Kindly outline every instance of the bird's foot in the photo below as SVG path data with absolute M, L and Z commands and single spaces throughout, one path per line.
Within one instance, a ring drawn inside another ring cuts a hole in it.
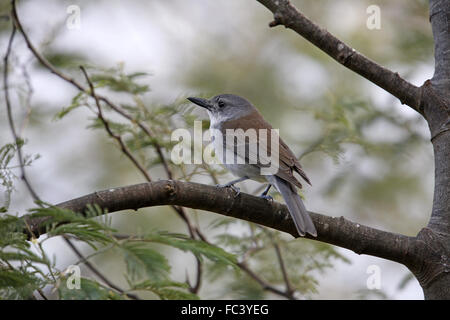
M 240 188 L 236 187 L 235 185 L 231 183 L 226 183 L 228 184 L 217 184 L 216 187 L 221 188 L 231 188 L 235 193 L 235 197 L 237 197 L 240 193 Z
M 271 201 L 273 201 L 273 197 L 269 195 L 265 194 L 261 194 L 259 197 L 266 200 Z
M 272 185 L 270 183 L 259 197 L 265 199 L 269 201 L 273 201 L 273 197 L 272 197 L 268 195 L 267 195 Z

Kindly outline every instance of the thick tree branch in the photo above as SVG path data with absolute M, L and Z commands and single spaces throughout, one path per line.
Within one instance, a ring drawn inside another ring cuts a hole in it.
M 450 92 L 450 16 L 450 2 L 447 0 L 430 0 L 430 20 L 432 27 L 435 46 L 435 72 L 432 81 L 433 85 L 439 90 Z
M 88 204 L 96 204 L 105 209 L 110 213 L 128 209 L 137 210 L 141 208 L 165 205 L 188 207 L 217 213 L 255 223 L 281 231 L 289 233 L 295 237 L 299 236 L 285 205 L 243 193 L 236 196 L 232 189 L 226 189 L 195 183 L 170 180 L 165 180 L 109 189 L 90 194 L 58 204 L 57 206 L 79 212 L 83 212 Z M 438 276 L 433 270 L 428 270 L 422 259 L 426 256 L 426 261 L 439 264 L 441 260 L 438 250 L 430 250 L 423 238 L 430 235 L 425 228 L 420 238 L 411 237 L 379 230 L 350 221 L 342 217 L 332 217 L 310 212 L 318 233 L 317 238 L 309 238 L 345 248 L 353 251 L 358 254 L 365 254 L 375 256 L 404 264 L 414 272 L 424 274 L 421 283 L 428 283 Z M 238 266 L 267 290 L 279 295 L 293 299 L 292 293 L 279 290 L 268 284 L 249 269 L 244 262 Z M 46 232 L 42 225 L 46 218 L 31 218 L 26 218 L 28 227 L 22 231 L 30 236 L 30 232 L 36 236 Z
M 442 0 L 430 0 L 430 20 L 435 41 L 435 72 L 433 78 L 425 83 L 423 87 L 428 99 L 426 102 L 424 111 L 430 127 L 435 156 L 435 187 L 432 216 L 428 227 L 450 238 L 450 1 Z
M 270 27 L 281 25 L 293 30 L 337 61 L 341 64 L 355 72 L 397 97 L 402 102 L 420 113 L 420 88 L 415 86 L 402 78 L 397 74 L 381 66 L 355 50 L 310 20 L 301 13 L 287 0 L 257 0 L 271 11 L 274 15 L 274 21 L 269 24 Z
M 175 205 L 214 212 L 252 222 L 285 232 L 297 237 L 297 232 L 286 207 L 281 204 L 243 193 L 235 196 L 234 191 L 196 183 L 166 180 L 117 188 L 96 192 L 82 197 L 58 204 L 57 207 L 66 208 L 78 212 L 84 212 L 87 204 L 97 204 L 101 207 L 111 212 L 129 209 L 137 210 L 141 208 L 165 205 Z M 411 250 L 411 244 L 416 245 L 415 238 L 379 230 L 355 223 L 343 218 L 331 217 L 311 212 L 311 216 L 318 231 L 318 236 L 314 239 L 346 248 L 360 254 L 367 254 L 387 259 L 412 266 L 416 264 L 416 256 Z M 41 226 L 43 219 L 27 219 L 32 232 L 37 235 L 45 232 Z M 30 233 L 24 229 L 24 233 Z
M 432 218 L 427 228 L 422 229 L 416 238 L 390 233 L 353 223 L 343 218 L 334 218 L 312 213 L 311 214 L 319 233 L 318 240 L 343 247 L 354 251 L 359 254 L 368 254 L 405 264 L 413 271 L 424 289 L 425 296 L 429 298 L 450 297 L 449 253 L 449 233 L 450 201 L 449 197 L 450 171 L 450 123 L 449 112 L 450 39 L 449 35 L 450 3 L 446 0 L 430 0 L 430 20 L 432 24 L 435 43 L 436 70 L 434 77 L 419 88 L 404 80 L 399 75 L 373 62 L 309 20 L 286 0 L 257 0 L 274 13 L 274 20 L 269 26 L 283 25 L 293 30 L 315 45 L 343 65 L 394 95 L 404 104 L 408 105 L 425 116 L 430 126 L 435 153 L 436 169 L 436 184 Z M 203 239 L 202 234 L 192 226 L 183 210 L 183 206 L 215 212 L 257 223 L 296 235 L 295 229 L 285 206 L 243 194 L 235 198 L 233 192 L 202 185 L 175 181 L 159 181 L 144 184 L 102 191 L 63 203 L 58 206 L 82 212 L 87 204 L 96 203 L 112 212 L 125 209 L 137 209 L 148 206 L 172 205 L 179 215 L 185 218 L 191 235 Z M 14 23 L 23 35 L 28 46 L 40 63 L 49 70 L 81 91 L 104 103 L 129 120 L 135 123 L 134 119 L 118 106 L 105 97 L 97 95 L 73 79 L 58 71 L 34 48 L 22 27 L 18 18 L 14 1 L 12 1 Z M 24 232 L 29 233 L 45 232 L 40 226 L 41 219 L 27 219 L 31 223 Z M 170 179 L 172 175 L 159 145 L 154 144 Z M 150 138 L 154 135 L 144 123 L 136 123 Z M 199 281 L 194 289 L 198 289 Z
M 450 270 L 449 266 L 450 254 L 450 160 L 450 6 L 450 0 L 430 0 L 430 21 L 432 26 L 435 45 L 435 73 L 432 79 L 426 81 L 420 88 L 415 86 L 403 79 L 399 75 L 379 65 L 356 51 L 308 19 L 301 13 L 287 0 L 257 0 L 274 14 L 274 21 L 270 23 L 271 27 L 282 25 L 293 30 L 343 65 L 387 91 L 424 116 L 430 128 L 435 158 L 435 185 L 432 215 L 427 227 L 421 230 L 416 238 L 409 238 L 410 244 L 401 244 L 406 252 L 396 252 L 400 256 L 387 258 L 398 262 L 406 257 L 406 264 L 414 273 L 424 290 L 426 299 L 450 298 Z M 345 247 L 346 240 L 338 238 L 344 234 L 338 234 L 337 239 L 333 236 L 329 239 L 319 239 Z M 385 252 L 382 248 L 377 249 L 370 247 L 370 254 L 385 257 L 395 252 Z M 379 237 L 379 233 L 369 229 L 365 235 Z M 385 241 L 392 236 L 382 237 L 382 246 L 390 246 Z M 345 237 L 355 236 L 354 232 L 345 233 Z M 414 256 L 412 265 L 407 255 Z M 362 234 L 356 233 L 355 242 Z M 349 226 L 349 230 L 354 231 L 354 226 Z M 367 242 L 372 244 L 372 239 Z M 377 254 L 382 251 L 382 255 Z
M 435 184 L 432 214 L 426 230 L 422 237 L 427 243 L 430 249 L 439 253 L 441 260 L 424 266 L 423 271 L 416 275 L 422 284 L 421 278 L 432 278 L 428 285 L 423 287 L 426 299 L 450 299 L 450 293 L 450 0 L 430 0 L 430 18 L 435 46 L 435 71 L 432 79 L 422 86 L 424 93 L 423 109 L 430 128 L 435 158 Z

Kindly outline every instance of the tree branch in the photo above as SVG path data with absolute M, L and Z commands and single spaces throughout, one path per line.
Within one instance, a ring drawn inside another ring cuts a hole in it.
M 435 46 L 434 54 L 435 60 L 435 71 L 432 79 L 425 82 L 422 87 L 423 93 L 423 110 L 431 132 L 435 161 L 435 183 L 432 213 L 427 228 L 419 235 L 426 241 L 430 251 L 436 251 L 441 258 L 424 266 L 416 277 L 422 282 L 428 282 L 424 289 L 424 294 L 427 299 L 449 299 L 450 295 L 450 187 L 450 65 L 450 0 L 430 0 L 430 18 Z
M 151 181 L 149 174 L 128 150 L 120 137 L 116 135 L 111 131 L 107 122 L 102 116 L 101 111 L 100 101 L 108 105 L 113 110 L 131 122 L 135 124 L 150 138 L 158 156 L 169 179 L 172 179 L 173 175 L 159 143 L 153 139 L 154 135 L 150 128 L 145 125 L 142 121 L 138 121 L 119 106 L 112 102 L 108 98 L 95 93 L 93 85 L 90 80 L 85 69 L 82 66 L 81 69 L 89 85 L 90 91 L 74 79 L 58 70 L 40 54 L 31 42 L 28 36 L 24 30 L 17 13 L 16 0 L 11 0 L 11 14 L 13 18 L 13 35 L 17 28 L 21 33 L 28 47 L 36 59 L 48 70 L 63 80 L 69 83 L 79 90 L 94 98 L 99 112 L 98 114 L 109 135 L 119 142 L 122 151 L 132 162 L 144 176 L 147 181 Z M 193 240 L 197 236 L 204 241 L 204 237 L 199 229 L 193 226 L 184 208 L 180 207 L 172 206 L 175 211 L 185 223 L 189 231 L 190 236 Z M 197 293 L 200 288 L 201 283 L 202 271 L 201 261 L 195 256 L 197 267 L 197 278 L 194 286 L 190 288 L 191 292 Z
M 291 294 L 287 292 L 285 292 L 277 288 L 269 283 L 263 279 L 252 270 L 251 270 L 245 262 L 238 262 L 237 264 L 241 269 L 243 271 L 247 273 L 247 275 L 257 282 L 263 289 L 264 290 L 271 292 L 277 295 L 282 296 L 290 300 L 295 300 L 295 297 Z
M 447 97 L 450 89 L 450 27 L 449 29 L 450 18 L 449 14 L 450 10 L 450 2 L 446 0 L 430 0 L 430 20 L 432 27 L 435 49 L 435 72 L 432 81 L 433 85 L 440 91 L 447 92 Z
M 359 254 L 368 254 L 405 264 L 412 270 L 425 289 L 444 274 L 450 282 L 448 264 L 448 252 L 447 241 L 436 240 L 436 235 L 445 235 L 448 239 L 448 221 L 449 205 L 448 187 L 450 179 L 448 158 L 450 147 L 448 138 L 450 125 L 448 104 L 449 98 L 449 49 L 450 41 L 448 29 L 450 6 L 447 0 L 430 0 L 430 20 L 432 24 L 435 41 L 436 72 L 432 80 L 427 82 L 419 89 L 393 72 L 379 65 L 356 51 L 308 19 L 286 0 L 257 0 L 274 13 L 274 20 L 270 26 L 282 25 L 293 30 L 329 55 L 338 62 L 389 92 L 405 104 L 424 115 L 430 125 L 436 158 L 436 185 L 432 219 L 427 228 L 423 229 L 416 238 L 387 232 L 360 225 L 342 218 L 334 218 L 311 213 L 319 234 L 317 240 L 347 248 Z M 137 209 L 148 206 L 171 205 L 186 222 L 192 237 L 198 237 L 205 240 L 200 231 L 190 223 L 183 206 L 215 212 L 257 223 L 289 233 L 296 236 L 296 232 L 286 208 L 282 204 L 268 202 L 262 199 L 243 194 L 235 198 L 233 192 L 203 185 L 176 181 L 160 181 L 102 191 L 63 203 L 58 206 L 82 212 L 88 203 L 96 203 L 111 212 L 127 209 Z M 118 105 L 86 88 L 74 79 L 58 71 L 35 49 L 23 29 L 18 18 L 14 0 L 12 0 L 12 14 L 14 23 L 22 34 L 29 48 L 41 64 L 56 75 L 97 100 L 106 104 L 113 110 L 137 125 L 151 138 L 153 134 L 144 123 L 137 122 L 124 110 Z M 30 224 L 24 232 L 28 234 L 45 232 L 40 225 L 43 219 L 33 219 L 29 217 L 24 220 Z M 441 282 L 436 295 L 424 293 L 429 297 L 449 297 L 447 282 Z M 154 146 L 170 179 L 172 175 L 159 145 L 155 142 Z M 197 291 L 200 285 L 201 266 L 199 266 L 197 283 L 192 289 Z M 7 81 L 5 81 L 5 94 L 8 94 Z
M 279 244 L 277 242 L 269 232 L 267 233 L 271 241 L 275 251 L 277 258 L 281 271 L 283 279 L 285 283 L 285 290 L 286 294 L 290 296 L 290 299 L 294 299 L 294 297 L 295 289 L 292 288 L 287 271 L 281 251 Z
M 90 89 L 90 93 L 94 99 L 97 107 L 98 112 L 97 114 L 98 118 L 102 123 L 110 137 L 117 141 L 122 151 L 138 169 L 144 176 L 148 182 L 152 182 L 149 174 L 147 171 L 132 154 L 123 141 L 121 136 L 114 133 L 110 127 L 109 122 L 104 118 L 99 99 L 95 92 L 94 86 L 89 77 L 84 67 L 80 65 L 80 68 L 84 75 L 88 84 Z
M 291 29 L 323 51 L 341 64 L 372 82 L 398 98 L 402 102 L 420 113 L 420 88 L 415 86 L 402 78 L 397 74 L 369 59 L 334 36 L 324 29 L 320 27 L 306 17 L 300 12 L 287 0 L 257 0 L 274 14 L 274 20 L 268 26 L 273 27 L 279 25 L 283 25 L 287 28 Z
M 424 116 L 430 128 L 435 158 L 435 185 L 432 215 L 427 227 L 422 229 L 416 237 L 410 238 L 403 244 L 398 246 L 397 240 L 390 243 L 395 237 L 382 235 L 373 229 L 366 230 L 370 245 L 364 250 L 370 254 L 406 264 L 413 272 L 423 288 L 426 299 L 446 298 L 450 297 L 450 270 L 449 266 L 450 238 L 450 121 L 450 28 L 450 0 L 430 0 L 430 18 L 435 46 L 435 72 L 433 78 L 427 81 L 420 87 L 416 87 L 393 72 L 381 66 L 359 53 L 307 18 L 301 13 L 287 0 L 257 0 L 274 14 L 274 21 L 269 24 L 270 28 L 281 24 L 293 30 L 341 64 L 382 88 Z M 363 234 L 349 232 L 345 234 L 334 235 L 329 239 L 317 239 L 345 247 L 345 238 L 355 236 L 354 241 L 358 241 Z M 396 245 L 395 251 L 385 250 L 381 247 L 373 246 L 376 237 L 385 246 Z M 343 220 L 344 229 L 356 231 L 353 225 L 349 224 Z M 398 257 L 390 255 L 398 250 Z
M 95 98 L 91 92 L 73 78 L 59 71 L 48 61 L 38 51 L 34 46 L 24 30 L 18 15 L 15 0 L 11 0 L 11 13 L 13 20 L 13 22 L 22 35 L 28 47 L 34 56 L 39 62 L 43 66 L 58 77 L 72 85 L 80 91 Z M 158 142 L 154 141 L 154 135 L 150 129 L 142 122 L 135 119 L 119 106 L 114 103 L 107 98 L 101 95 L 97 95 L 97 99 L 105 103 L 113 110 L 128 120 L 140 127 L 151 140 L 166 172 L 167 172 L 169 180 L 172 178 L 172 173 L 165 158 L 161 147 Z
M 12 31 L 9 39 L 6 53 L 4 57 L 3 84 L 3 90 L 4 90 L 6 106 L 9 125 L 17 150 L 17 152 L 21 174 L 21 178 L 24 182 L 32 197 L 36 201 L 40 201 L 39 197 L 33 188 L 27 177 L 25 170 L 25 166 L 22 151 L 22 140 L 19 136 L 16 130 L 13 118 L 12 112 L 12 108 L 9 95 L 8 77 L 9 73 L 9 55 L 10 57 L 13 42 L 16 32 L 16 28 L 14 24 L 12 26 Z
M 236 198 L 234 191 L 196 183 L 168 180 L 154 182 L 122 187 L 96 192 L 58 204 L 57 206 L 79 212 L 84 212 L 87 204 L 96 204 L 110 212 L 114 212 L 129 209 L 137 210 L 141 208 L 165 205 L 175 205 L 214 212 L 252 222 L 298 236 L 286 206 L 281 204 L 243 193 L 240 193 Z M 313 239 L 342 247 L 353 251 L 358 254 L 368 254 L 412 266 L 417 264 L 415 251 L 410 249 L 418 243 L 415 238 L 379 230 L 350 221 L 342 217 L 331 217 L 311 212 L 310 213 L 318 232 L 318 237 Z M 37 235 L 45 233 L 41 225 L 45 218 L 28 218 L 27 222 L 33 233 Z M 30 234 L 25 228 L 24 233 Z
M 435 42 L 435 72 L 432 79 L 426 82 L 423 87 L 424 93 L 428 99 L 426 102 L 424 110 L 430 127 L 435 156 L 435 188 L 432 215 L 428 226 L 435 231 L 450 238 L 450 138 L 450 24 L 450 1 L 430 0 L 430 20 L 432 27 L 433 35 Z

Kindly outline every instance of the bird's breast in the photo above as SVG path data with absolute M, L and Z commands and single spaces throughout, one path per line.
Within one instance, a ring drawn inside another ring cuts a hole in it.
M 238 177 L 242 177 L 246 176 L 254 180 L 261 181 L 266 181 L 264 177 L 265 176 L 261 176 L 261 172 L 259 167 L 255 164 L 250 164 L 245 154 L 241 155 L 236 152 L 235 145 L 229 146 L 226 145 L 227 141 L 226 135 L 220 123 L 211 124 L 210 128 L 211 132 L 211 142 L 215 151 L 216 156 L 221 163 L 234 175 Z

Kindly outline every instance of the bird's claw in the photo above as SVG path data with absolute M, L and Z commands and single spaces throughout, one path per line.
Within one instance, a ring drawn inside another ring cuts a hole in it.
M 261 196 L 260 194 L 260 198 L 270 201 L 273 201 L 273 197 L 269 195 L 262 194 Z
M 231 188 L 235 193 L 235 197 L 237 197 L 240 193 L 240 188 L 239 188 L 232 184 L 217 184 L 216 187 L 221 188 Z

